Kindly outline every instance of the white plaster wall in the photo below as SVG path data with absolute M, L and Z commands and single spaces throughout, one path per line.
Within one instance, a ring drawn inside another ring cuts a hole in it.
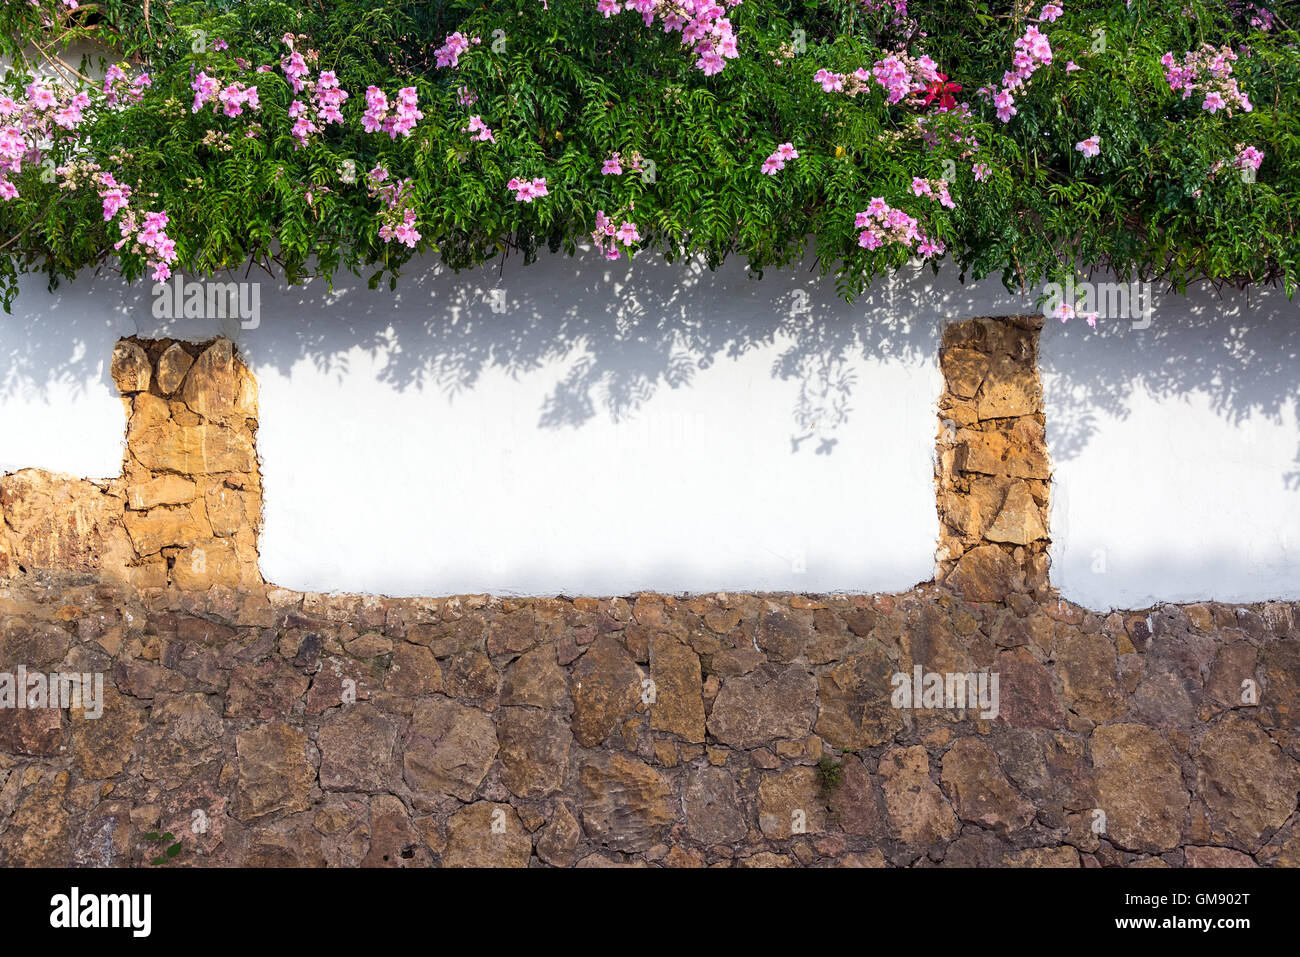
M 102 478 L 120 468 L 122 416 L 105 365 L 119 335 L 234 336 L 262 384 L 259 442 L 266 488 L 262 573 L 277 584 L 306 589 L 413 594 L 461 592 L 607 594 L 638 590 L 898 591 L 930 577 L 937 529 L 932 482 L 934 406 L 941 384 L 935 359 L 942 325 L 955 319 L 1031 311 L 1030 302 L 992 282 L 962 285 L 952 272 L 909 271 L 848 306 L 829 283 L 799 269 L 750 280 L 738 262 L 715 273 L 652 260 L 607 263 L 591 254 L 451 275 L 429 264 L 409 268 L 393 294 L 350 277 L 291 290 L 263 276 L 259 328 L 153 318 L 149 287 L 86 279 L 50 297 L 35 279 L 0 323 L 0 469 L 39 466 Z M 1119 321 L 1048 323 L 1042 344 L 1049 446 L 1054 460 L 1052 578 L 1066 596 L 1094 608 L 1139 607 L 1158 600 L 1300 598 L 1300 431 L 1295 410 L 1300 383 L 1300 308 L 1267 289 L 1221 300 L 1195 289 L 1187 297 L 1158 295 L 1151 328 L 1136 331 Z
M 1160 601 L 1297 599 L 1300 589 L 1300 303 L 1288 301 L 1280 289 L 1217 292 L 1202 283 L 1181 296 L 1157 287 L 1149 328 L 1134 328 L 1133 322 L 1100 320 L 1095 331 L 1080 323 L 1048 322 L 1040 346 L 1054 477 L 1052 497 L 1052 582 L 1069 598 L 1096 609 L 1145 607 Z
M 801 272 L 750 281 L 739 263 L 718 272 L 651 262 L 610 264 L 592 254 L 457 275 L 428 265 L 408 271 L 395 294 L 343 276 L 331 293 L 321 281 L 296 290 L 264 282 L 258 328 L 153 318 L 149 286 L 132 290 L 88 281 L 66 291 L 59 314 L 70 315 L 88 354 L 106 356 L 121 333 L 202 339 L 225 330 L 236 339 L 260 383 L 259 447 L 266 491 L 261 567 L 268 580 L 294 588 L 410 594 L 461 592 L 607 594 L 638 590 L 902 590 L 931 577 L 937 528 L 932 480 L 939 323 L 871 325 L 824 284 Z M 71 440 L 34 426 L 2 441 L 4 468 L 67 462 L 63 449 Z M 113 392 L 101 363 L 53 362 L 83 380 L 88 409 Z M 120 462 L 121 444 L 78 460 L 80 474 L 114 475 Z M 11 406 L 47 390 L 30 376 L 7 402 Z M 16 309 L 41 312 L 43 292 L 21 296 Z M 21 327 L 54 326 L 53 314 L 18 317 Z M 3 350 L 18 358 L 31 344 L 18 339 Z

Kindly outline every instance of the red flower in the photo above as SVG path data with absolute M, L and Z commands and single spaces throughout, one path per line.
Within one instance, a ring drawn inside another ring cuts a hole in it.
M 962 86 L 956 83 L 947 83 L 948 76 L 939 72 L 938 80 L 928 85 L 926 95 L 923 104 L 928 106 L 937 99 L 940 110 L 951 110 L 958 104 L 952 94 L 961 90 Z

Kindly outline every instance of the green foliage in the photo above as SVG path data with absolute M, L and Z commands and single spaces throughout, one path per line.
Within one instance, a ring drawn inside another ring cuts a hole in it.
M 1300 207 L 1300 56 L 1294 22 L 1261 32 L 1210 0 L 1064 0 L 1065 16 L 1043 26 L 1056 56 L 1017 97 L 1018 115 L 1004 125 L 976 89 L 1000 83 L 1019 37 L 1041 6 L 976 0 L 912 0 L 913 23 L 898 25 L 854 0 L 749 0 L 730 11 L 742 54 L 716 76 L 704 76 L 680 40 L 629 11 L 603 19 L 592 0 L 395 1 L 391 0 L 85 2 L 50 28 L 40 19 L 47 2 L 0 6 L 0 52 L 14 59 L 3 90 L 17 97 L 36 69 L 97 75 L 111 61 L 151 72 L 153 84 L 139 104 L 94 113 L 79 139 L 54 144 L 56 163 L 87 156 L 134 188 L 141 208 L 167 210 L 183 271 L 202 274 L 252 261 L 277 266 L 291 282 L 344 269 L 392 282 L 412 255 L 431 250 L 457 270 L 515 252 L 532 261 L 543 247 L 573 254 L 594 227 L 597 211 L 636 222 L 646 249 L 674 258 L 700 253 L 713 268 L 731 254 L 745 257 L 753 274 L 797 262 L 809 251 L 849 298 L 909 258 L 902 246 L 861 249 L 853 217 L 876 195 L 918 217 L 967 278 L 996 274 L 1011 288 L 1029 287 L 1095 265 L 1180 285 L 1204 277 L 1235 283 L 1284 281 L 1289 294 L 1297 275 L 1295 208 Z M 111 248 L 119 238 L 92 188 L 64 189 L 29 167 L 14 179 L 21 197 L 0 204 L 0 293 L 7 308 L 20 272 L 45 271 L 53 282 L 109 260 L 131 280 L 146 274 L 143 256 Z M 974 120 L 887 103 L 877 84 L 856 97 L 824 92 L 812 77 L 821 67 L 849 74 L 897 48 L 929 55 L 962 89 Z M 348 93 L 345 124 L 328 126 L 300 149 L 289 134 L 293 92 L 279 67 L 287 31 L 320 55 L 314 69 L 334 69 Z M 1158 58 L 1207 43 L 1236 49 L 1235 75 L 1255 110 L 1211 114 L 1170 90 Z M 411 180 L 421 239 L 416 250 L 380 239 L 379 203 L 364 187 L 364 171 L 378 164 Z M 364 91 L 415 86 L 425 116 L 408 139 L 363 132 Z M 196 71 L 258 84 L 262 109 L 236 118 L 189 109 Z M 434 66 L 434 51 L 454 29 L 482 38 L 453 69 Z M 1253 145 L 1266 155 L 1254 183 L 1213 168 L 1234 158 L 1240 145 Z M 614 151 L 654 161 L 654 176 L 602 176 L 601 162 Z M 939 178 L 948 172 L 956 210 L 912 195 L 911 177 Z M 506 181 L 545 176 L 551 194 L 532 203 L 515 202 Z M 787 140 L 801 155 L 774 177 L 760 174 L 762 159 Z M 463 128 L 474 112 L 495 132 L 496 144 L 471 141 Z M 1073 147 L 1100 134 L 1101 155 L 1086 159 Z M 950 138 L 957 129 L 977 137 L 976 157 Z M 916 125 L 924 111 L 938 144 L 928 148 Z M 235 58 L 275 67 L 270 73 L 242 71 Z M 344 160 L 356 162 L 358 182 L 342 182 Z M 974 160 L 992 168 L 987 182 L 974 181 Z M 460 86 L 479 97 L 471 108 L 456 102 Z M 68 63 L 90 41 L 101 53 Z
M 819 776 L 819 781 L 824 795 L 828 797 L 835 792 L 842 783 L 843 763 L 824 755 L 817 761 L 817 768 Z
M 156 832 L 148 832 L 143 835 L 144 839 L 162 845 L 166 845 L 159 856 L 150 861 L 151 866 L 163 865 L 176 858 L 182 850 L 182 844 L 171 832 L 160 834 Z

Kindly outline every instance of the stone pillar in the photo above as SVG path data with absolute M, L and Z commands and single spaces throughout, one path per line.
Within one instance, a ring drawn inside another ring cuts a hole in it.
M 941 531 L 937 556 L 937 577 L 972 601 L 1002 601 L 1012 592 L 1027 591 L 1042 599 L 1048 592 L 1048 515 L 1050 468 L 1045 444 L 1042 393 L 1037 364 L 1038 335 L 1044 321 L 1040 315 L 1002 318 L 980 318 L 950 324 L 944 331 L 940 361 L 946 384 L 940 400 L 936 479 Z
M 45 570 L 84 571 L 144 588 L 172 586 L 184 590 L 205 590 L 214 585 L 251 588 L 262 584 L 257 561 L 257 541 L 261 520 L 261 483 L 256 451 L 257 395 L 255 380 L 226 338 L 197 346 L 174 341 L 123 339 L 114 348 L 111 373 L 127 412 L 126 445 L 122 475 L 105 481 L 91 481 L 32 468 L 0 477 L 0 575 Z

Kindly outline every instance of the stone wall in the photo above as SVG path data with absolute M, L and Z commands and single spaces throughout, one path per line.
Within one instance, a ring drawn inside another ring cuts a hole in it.
M 968 603 L 939 585 L 901 595 L 848 597 L 717 595 L 680 600 L 653 594 L 609 599 L 386 599 L 216 587 L 202 593 L 37 575 L 0 584 L 0 660 L 39 669 L 108 674 L 105 713 L 97 720 L 50 710 L 0 710 L 0 865 L 142 864 L 158 851 L 143 835 L 161 828 L 181 838 L 176 865 L 827 866 L 949 865 L 1106 866 L 1300 865 L 1300 735 L 1300 606 L 1167 606 L 1145 614 L 1100 616 L 1017 593 L 998 603 Z M 923 671 L 999 673 L 1000 711 L 992 721 L 962 710 L 892 708 L 891 674 Z M 1246 680 L 1259 689 L 1255 704 L 1242 703 Z
M 261 488 L 256 449 L 256 383 L 226 338 L 196 346 L 170 340 L 120 340 L 114 349 L 111 372 L 122 398 L 127 418 L 124 464 L 120 477 L 98 482 L 31 468 L 0 476 L 0 575 L 41 570 L 92 571 L 107 580 L 125 580 L 139 587 L 173 586 L 184 589 L 205 589 L 213 585 L 258 585 L 257 537 L 261 522 Z
M 129 415 L 123 476 L 99 483 L 27 470 L 0 478 L 0 669 L 105 675 L 104 711 L 0 708 L 0 865 L 143 864 L 159 852 L 147 833 L 170 830 L 183 844 L 174 865 L 579 866 L 1300 866 L 1300 604 L 1190 605 L 1100 616 L 1056 598 L 1046 564 L 1048 483 L 1034 321 L 980 319 L 953 325 L 945 334 L 936 481 L 943 526 L 937 580 L 900 596 L 734 595 L 510 599 L 482 595 L 421 599 L 303 594 L 263 584 L 255 566 L 261 491 L 255 449 L 255 385 L 228 343 L 120 342 L 112 368 Z M 998 675 L 997 708 L 896 707 L 894 678 L 923 674 Z
M 1048 597 L 1048 515 L 1050 468 L 1045 439 L 1042 392 L 1037 365 L 1038 334 L 1044 320 L 1041 315 L 956 322 L 945 327 L 940 359 L 946 387 L 939 401 L 939 449 L 935 464 L 941 533 L 936 559 L 938 575 L 974 600 L 1001 601 L 1012 591 L 1025 590 L 1042 599 Z

